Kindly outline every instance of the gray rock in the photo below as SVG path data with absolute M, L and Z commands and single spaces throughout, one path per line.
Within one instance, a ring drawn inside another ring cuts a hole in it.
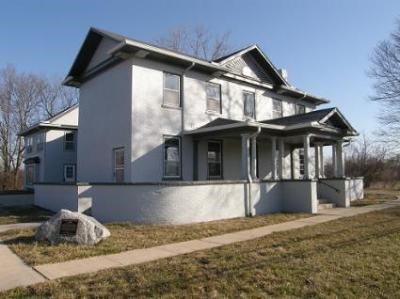
M 69 242 L 84 245 L 92 245 L 96 244 L 101 240 L 110 236 L 110 231 L 104 226 L 92 217 L 77 212 L 73 212 L 68 210 L 62 209 L 55 215 L 38 227 L 36 234 L 36 240 L 41 241 L 47 240 L 53 244 L 56 244 L 62 242 Z

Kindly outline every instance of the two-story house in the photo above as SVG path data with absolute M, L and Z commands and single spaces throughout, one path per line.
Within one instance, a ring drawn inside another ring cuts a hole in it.
M 63 182 L 70 183 L 76 181 L 77 141 L 78 118 L 79 110 L 78 104 L 64 110 L 45 121 L 41 121 L 20 133 L 24 138 L 25 149 L 24 153 L 25 175 L 25 188 L 33 188 L 34 183 L 45 183 Z
M 93 216 L 107 221 L 128 220 L 143 222 L 171 222 L 178 223 L 209 220 L 282 211 L 318 212 L 318 196 L 342 206 L 348 206 L 350 199 L 362 196 L 362 181 L 345 178 L 343 151 L 343 144 L 358 134 L 337 108 L 331 108 L 316 110 L 318 106 L 330 101 L 300 90 L 289 84 L 285 71 L 277 69 L 256 44 L 212 61 L 203 60 L 102 30 L 91 28 L 64 82 L 64 84 L 80 88 L 79 119 L 79 142 L 77 146 L 77 198 L 91 198 Z M 323 151 L 324 146 L 331 147 L 335 178 L 325 179 Z M 41 193 L 43 198 L 51 196 L 42 184 Z

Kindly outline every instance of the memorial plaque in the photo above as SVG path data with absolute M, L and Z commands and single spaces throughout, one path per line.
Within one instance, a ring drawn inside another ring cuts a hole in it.
M 59 234 L 65 236 L 75 236 L 77 232 L 78 220 L 79 219 L 62 219 L 61 222 Z

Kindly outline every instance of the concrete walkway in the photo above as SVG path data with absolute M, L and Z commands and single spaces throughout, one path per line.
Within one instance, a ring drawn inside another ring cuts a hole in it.
M 69 261 L 60 263 L 39 265 L 33 268 L 28 267 L 5 246 L 0 244 L 0 259 L 1 263 L 0 272 L 0 291 L 13 288 L 17 286 L 23 286 L 43 281 L 47 279 L 51 280 L 63 277 L 95 272 L 101 270 L 139 264 L 169 257 L 176 256 L 202 250 L 214 248 L 230 244 L 254 239 L 266 236 L 275 232 L 286 231 L 327 222 L 340 218 L 353 216 L 396 206 L 400 206 L 400 200 L 395 200 L 387 203 L 362 207 L 343 208 L 339 208 L 324 210 L 318 215 L 312 217 L 300 219 L 288 222 L 251 229 L 206 238 L 170 244 L 148 248 L 132 250 L 120 253 Z M 6 261 L 6 266 L 3 268 L 3 261 Z

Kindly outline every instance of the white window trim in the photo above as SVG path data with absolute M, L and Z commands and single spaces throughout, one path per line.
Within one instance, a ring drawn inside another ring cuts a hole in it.
M 255 120 L 256 118 L 256 93 L 252 91 L 245 90 L 244 89 L 242 93 L 243 101 L 243 114 L 246 118 L 247 117 L 251 118 Z M 253 107 L 253 116 L 247 115 L 246 114 L 246 99 L 245 94 L 252 94 L 254 96 Z
M 207 175 L 208 179 L 223 179 L 223 145 L 222 140 L 209 140 L 207 143 Z M 208 159 L 208 146 L 210 143 L 214 143 L 219 144 L 220 148 L 220 162 L 219 160 L 220 168 L 220 175 L 218 176 L 211 176 L 210 173 L 209 163 L 210 163 Z
M 75 182 L 76 180 L 76 165 L 74 164 L 64 164 L 64 181 L 67 182 Z M 68 167 L 72 167 L 73 169 L 73 178 L 67 178 L 66 173 L 67 173 L 67 169 Z
M 125 182 L 126 178 L 125 177 L 125 148 L 123 147 L 117 147 L 112 149 L 112 157 L 113 177 L 113 181 L 116 183 L 121 183 Z M 122 151 L 124 156 L 124 158 L 123 167 L 117 167 L 116 160 L 116 153 Z M 124 173 L 123 179 L 121 182 L 117 182 L 116 170 L 123 170 L 123 175 Z
M 275 118 L 279 118 L 283 117 L 283 101 L 279 99 L 272 99 L 272 117 Z M 276 110 L 274 106 L 274 102 L 279 102 L 280 104 L 280 110 Z M 279 117 L 275 117 L 275 113 L 279 113 L 280 116 Z
M 64 132 L 64 141 L 63 145 L 64 151 L 70 152 L 74 152 L 76 149 L 76 136 L 75 132 L 71 131 L 66 131 L 68 132 Z M 72 134 L 73 136 L 73 141 L 67 141 L 66 138 L 67 134 Z M 73 149 L 67 149 L 66 146 L 67 143 L 73 144 Z
M 206 112 L 210 114 L 214 114 L 221 115 L 222 113 L 222 88 L 221 84 L 212 82 L 206 82 Z M 218 86 L 219 98 L 216 98 L 208 96 L 207 91 L 207 85 L 211 85 Z M 209 99 L 214 100 L 219 102 L 219 111 L 211 110 L 209 109 L 208 105 L 208 101 Z

